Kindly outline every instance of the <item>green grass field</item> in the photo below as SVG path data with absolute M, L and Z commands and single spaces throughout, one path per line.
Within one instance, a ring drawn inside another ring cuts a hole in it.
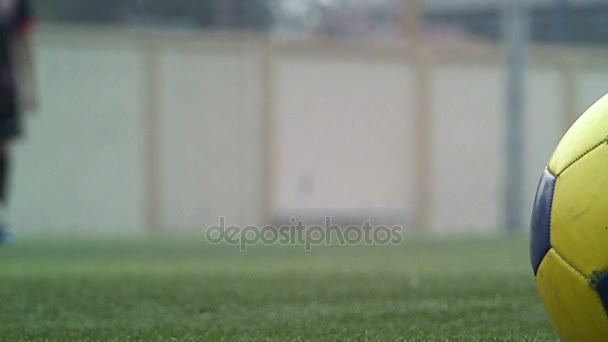
M 556 340 L 535 291 L 527 254 L 527 242 L 524 238 L 412 239 L 397 247 L 318 247 L 309 253 L 298 247 L 256 247 L 242 253 L 236 247 L 207 245 L 202 236 L 188 239 L 104 240 L 25 240 L 7 249 L 0 249 L 0 341 L 34 340 L 150 340 L 205 341 L 216 340 L 315 341 L 320 340 L 417 341 Z

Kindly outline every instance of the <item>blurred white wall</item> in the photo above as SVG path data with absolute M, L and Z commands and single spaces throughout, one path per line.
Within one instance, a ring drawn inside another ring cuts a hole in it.
M 76 28 L 44 27 L 36 36 L 36 52 L 41 91 L 41 112 L 30 118 L 25 141 L 17 149 L 11 212 L 16 226 L 21 230 L 131 233 L 150 229 L 150 217 L 163 230 L 192 230 L 216 223 L 220 216 L 227 216 L 228 222 L 240 224 L 258 224 L 263 221 L 262 198 L 263 160 L 260 79 L 261 53 L 243 39 L 235 42 L 179 35 L 136 32 L 124 35 L 117 31 Z
M 227 47 L 207 46 L 203 43 L 199 47 L 178 48 L 163 45 L 160 61 L 158 105 L 159 109 L 159 140 L 158 163 L 160 175 L 160 224 L 166 229 L 176 230 L 181 229 L 190 230 L 216 223 L 219 216 L 224 216 L 236 224 L 260 224 L 263 217 L 262 209 L 263 149 L 261 108 L 260 65 L 259 54 L 246 52 L 245 46 Z
M 415 149 L 413 111 L 413 78 L 409 65 L 396 61 L 390 62 L 359 59 L 346 60 L 332 56 L 316 57 L 279 54 L 277 60 L 276 107 L 277 129 L 275 206 L 281 216 L 297 216 L 304 208 L 307 216 L 316 216 L 316 222 L 325 215 L 354 217 L 383 215 L 402 222 L 412 215 L 411 211 L 414 206 L 414 179 L 408 176 L 414 174 Z
M 501 70 L 495 66 L 479 66 L 454 63 L 437 67 L 432 76 L 431 114 L 433 119 L 432 132 L 433 141 L 431 178 L 432 182 L 431 226 L 434 231 L 440 231 L 448 227 L 460 230 L 486 230 L 500 225 L 501 208 L 499 198 L 503 190 L 501 185 L 504 178 L 503 117 L 502 87 Z
M 117 231 L 132 231 L 141 229 L 143 220 L 142 204 L 145 192 L 142 174 L 144 143 L 142 125 L 145 119 L 142 104 L 144 100 L 142 94 L 144 73 L 141 53 L 129 45 L 101 46 L 83 43 L 86 38 L 71 43 L 50 35 L 41 35 L 36 48 L 41 95 L 42 112 L 28 120 L 25 140 L 14 153 L 16 164 L 13 171 L 12 214 L 17 228 L 27 230 L 92 230 L 113 229 Z
M 15 152 L 16 162 L 11 213 L 17 228 L 26 231 L 50 231 L 133 233 L 152 229 L 193 231 L 216 223 L 221 215 L 231 223 L 260 225 L 279 215 L 341 215 L 395 220 L 410 225 L 424 221 L 431 232 L 494 231 L 501 227 L 503 215 L 505 156 L 504 72 L 500 51 L 490 48 L 486 52 L 457 50 L 452 56 L 448 50 L 429 56 L 426 88 L 421 86 L 416 55 L 400 49 L 353 48 L 315 44 L 273 46 L 252 37 L 188 35 L 147 32 L 121 32 L 108 29 L 43 27 L 35 39 L 42 98 L 42 112 L 29 119 L 27 136 Z M 526 208 L 530 208 L 538 177 L 563 131 L 587 105 L 603 94 L 605 74 L 601 61 L 588 64 L 585 59 L 560 59 L 558 51 L 534 54 L 528 76 L 524 182 Z

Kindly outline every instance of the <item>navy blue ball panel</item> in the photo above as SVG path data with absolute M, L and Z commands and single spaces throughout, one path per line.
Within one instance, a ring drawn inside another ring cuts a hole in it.
M 532 213 L 531 224 L 530 257 L 535 276 L 542 260 L 551 247 L 550 243 L 551 213 L 552 203 L 556 180 L 556 177 L 546 168 L 541 178 L 537 191 Z
M 605 310 L 608 315 L 608 273 L 604 273 L 599 280 L 596 286 L 596 290 L 598 291 L 600 297 Z

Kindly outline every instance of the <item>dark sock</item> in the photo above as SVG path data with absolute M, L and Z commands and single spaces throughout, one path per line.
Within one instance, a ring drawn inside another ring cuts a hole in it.
M 8 200 L 8 182 L 10 163 L 10 157 L 5 149 L 0 149 L 0 205 L 6 205 Z

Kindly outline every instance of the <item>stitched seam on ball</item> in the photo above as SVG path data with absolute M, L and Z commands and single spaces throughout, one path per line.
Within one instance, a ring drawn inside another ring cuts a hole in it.
M 574 164 L 581 159 L 599 147 L 607 143 L 608 143 L 608 136 L 601 141 L 597 143 L 584 152 L 572 161 L 567 164 L 556 176 L 558 177 Z
M 552 249 L 553 249 L 551 241 L 551 233 L 552 219 L 553 201 L 555 193 L 556 186 L 558 181 L 558 177 L 556 176 L 549 170 L 549 173 L 554 176 L 554 178 L 551 191 L 549 204 L 548 219 L 548 226 L 547 224 L 548 235 L 547 235 L 549 243 L 549 250 L 545 255 Z M 555 253 L 558 254 L 556 250 L 555 249 Z
M 586 276 L 580 271 L 570 262 L 558 252 L 555 248 L 551 248 L 554 252 L 555 255 L 559 258 L 569 267 L 581 276 L 583 277 L 586 282 L 588 282 L 590 278 Z M 604 320 L 605 318 L 608 322 L 608 312 L 602 300 L 597 291 L 595 291 L 596 295 L 596 298 L 605 315 L 604 316 Z

